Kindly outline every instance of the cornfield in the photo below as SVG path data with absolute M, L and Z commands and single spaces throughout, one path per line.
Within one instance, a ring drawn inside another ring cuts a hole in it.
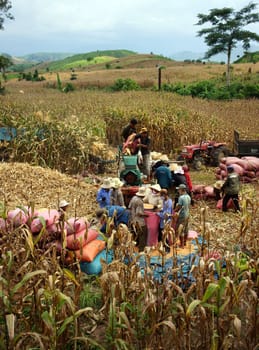
M 202 201 L 192 213 L 191 226 L 200 234 L 195 243 L 197 250 L 189 259 L 187 272 L 175 248 L 169 260 L 162 244 L 158 248 L 158 255 L 156 260 L 152 246 L 141 254 L 137 253 L 131 232 L 123 224 L 106 237 L 107 251 L 113 251 L 113 262 L 102 260 L 102 274 L 98 276 L 89 276 L 81 272 L 79 262 L 73 255 L 69 263 L 65 260 L 66 248 L 59 254 L 54 245 L 43 250 L 42 243 L 46 234 L 44 227 L 39 236 L 34 236 L 26 224 L 15 228 L 12 224 L 0 228 L 0 349 L 112 349 L 162 349 L 166 350 L 225 349 L 255 350 L 259 348 L 259 239 L 258 184 L 243 186 L 241 197 L 242 215 L 218 213 Z M 67 194 L 73 202 L 73 215 L 90 215 L 96 208 L 93 204 L 96 187 L 81 183 L 57 172 L 78 174 L 87 167 L 88 158 L 96 142 L 103 142 L 114 148 L 121 143 L 121 130 L 131 117 L 136 117 L 139 121 L 138 127 L 147 126 L 151 138 L 153 150 L 164 152 L 173 157 L 184 143 L 197 142 L 201 139 L 214 139 L 227 142 L 232 147 L 233 131 L 236 127 L 243 138 L 258 138 L 259 123 L 258 118 L 259 100 L 221 102 L 205 101 L 152 91 L 120 93 L 110 93 L 102 91 L 77 90 L 66 95 L 57 90 L 45 87 L 44 83 L 12 82 L 6 84 L 7 94 L 0 97 L 0 126 L 14 126 L 19 132 L 18 137 L 10 143 L 10 161 L 1 172 L 1 184 L 0 221 L 5 221 L 8 209 L 13 206 L 24 204 L 32 206 L 53 206 Z M 34 169 L 13 162 L 25 162 L 32 164 Z M 104 76 L 100 75 L 100 85 Z M 49 168 L 56 169 L 54 174 Z M 15 172 L 19 167 L 20 173 Z

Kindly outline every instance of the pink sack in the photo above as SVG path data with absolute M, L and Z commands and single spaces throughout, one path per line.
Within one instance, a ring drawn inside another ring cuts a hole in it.
M 238 163 L 241 159 L 237 157 L 231 156 L 230 157 L 226 157 L 225 160 L 225 162 L 224 162 L 226 165 L 227 166 L 234 164 L 238 164 Z
M 246 160 L 248 163 L 248 170 L 259 170 L 259 158 L 251 156 L 245 156 L 247 157 L 242 157 L 242 161 L 243 159 Z
M 231 198 L 228 202 L 227 207 L 228 209 L 233 208 L 235 208 L 234 204 Z M 216 207 L 218 209 L 222 209 L 222 207 L 223 199 L 219 199 L 221 200 L 218 200 Z
M 76 218 L 72 217 L 74 218 L 69 218 L 65 223 L 65 227 L 67 231 L 67 235 L 73 234 L 83 230 L 84 229 L 86 229 L 89 225 L 85 218 Z
M 71 234 L 67 236 L 66 241 L 67 239 L 67 248 L 71 250 L 78 250 L 82 247 L 83 247 L 88 243 L 96 239 L 98 235 L 98 231 L 92 228 L 88 229 L 88 231 L 85 229 L 82 230 L 75 234 Z
M 237 174 L 241 176 L 243 175 L 245 170 L 244 169 L 244 168 L 237 163 L 233 163 L 235 164 L 230 164 L 232 165 L 234 170 Z
M 188 232 L 188 239 L 194 239 L 198 237 L 198 233 L 196 231 L 190 230 Z
M 220 163 L 219 166 L 220 170 L 222 170 L 226 171 L 227 169 L 227 168 L 226 164 L 222 163 Z
M 55 209 L 45 209 L 45 208 L 42 210 L 38 210 L 37 212 L 37 216 L 39 217 L 34 218 L 31 223 L 31 231 L 34 233 L 40 232 L 43 227 L 43 225 L 42 221 L 46 223 L 46 228 L 49 226 L 53 225 L 54 223 L 58 221 L 59 217 L 60 216 L 58 211 Z
M 196 184 L 198 185 L 193 185 L 192 192 L 195 193 L 203 193 L 204 191 L 204 189 L 205 185 Z
M 1 218 L 0 219 L 0 231 L 5 231 L 6 229 L 6 223 L 5 219 Z
M 221 172 L 221 179 L 223 179 L 224 180 L 227 176 L 227 172 L 223 170 Z
M 205 195 L 210 198 L 214 198 L 215 196 L 215 194 L 213 186 L 205 186 L 204 191 L 205 189 Z
M 247 171 L 246 169 L 246 172 L 245 170 L 243 175 L 251 178 L 255 178 L 256 176 L 256 175 L 255 171 Z
M 26 223 L 28 219 L 28 215 L 21 209 L 19 208 L 17 208 L 13 210 L 8 211 L 7 217 L 8 221 L 14 225 L 16 227 L 20 226 Z

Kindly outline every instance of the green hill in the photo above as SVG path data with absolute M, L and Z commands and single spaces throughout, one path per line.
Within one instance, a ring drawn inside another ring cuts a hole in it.
M 36 69 L 40 72 L 47 71 L 65 71 L 75 69 L 99 70 L 106 69 L 140 68 L 147 68 L 167 64 L 175 61 L 160 55 L 150 54 L 141 54 L 128 50 L 107 50 L 99 51 L 99 50 L 93 52 L 78 54 L 67 57 L 63 59 L 52 61 L 47 60 L 43 62 L 37 63 L 34 61 L 23 61 L 17 62 L 9 69 L 18 72 Z M 40 56 L 36 56 L 39 54 L 30 54 L 32 55 L 23 56 L 31 60 L 36 59 L 36 57 L 43 59 L 44 55 Z M 45 58 L 50 58 L 49 53 Z
M 234 62 L 235 63 L 254 63 L 259 62 L 259 51 L 255 51 L 257 52 L 246 52 L 244 55 Z
M 58 61 L 52 62 L 47 65 L 49 70 L 53 71 L 62 70 L 67 70 L 73 68 L 82 68 L 86 67 L 90 65 L 94 65 L 108 62 L 116 58 L 120 58 L 125 57 L 136 54 L 135 52 L 127 50 L 105 50 L 101 51 L 96 51 L 87 53 L 79 54 L 74 55 Z

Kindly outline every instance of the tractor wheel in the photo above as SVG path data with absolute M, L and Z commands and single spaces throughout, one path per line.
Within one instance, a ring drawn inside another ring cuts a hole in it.
M 194 158 L 193 163 L 193 168 L 196 170 L 200 171 L 204 165 L 204 159 L 201 157 L 198 156 Z
M 221 146 L 223 147 L 219 147 L 214 150 L 211 155 L 211 165 L 214 166 L 219 166 L 221 159 L 228 156 L 229 154 L 229 150 L 225 147 Z

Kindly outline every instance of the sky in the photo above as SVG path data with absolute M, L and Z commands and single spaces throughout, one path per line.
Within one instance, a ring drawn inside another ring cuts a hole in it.
M 13 56 L 21 56 L 32 53 L 45 52 L 55 52 L 84 53 L 99 50 L 125 49 L 134 51 L 138 53 L 149 53 L 160 54 L 171 58 L 174 53 L 189 51 L 203 53 L 208 49 L 202 37 L 197 37 L 197 31 L 203 27 L 195 25 L 198 20 L 197 13 L 208 14 L 211 8 L 230 7 L 237 11 L 248 4 L 250 0 L 125 0 L 10 0 L 12 6 L 11 13 L 16 17 L 13 21 L 6 19 L 4 23 L 4 30 L 0 30 L 0 52 L 9 54 Z M 259 33 L 259 23 L 250 26 L 250 30 Z M 252 42 L 252 47 L 259 51 L 259 44 Z

